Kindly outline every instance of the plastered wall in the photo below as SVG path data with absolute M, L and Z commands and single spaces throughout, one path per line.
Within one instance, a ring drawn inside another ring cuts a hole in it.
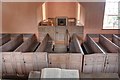
M 42 3 L 36 3 L 32 2 L 34 3 L 24 2 L 26 3 L 20 2 L 15 2 L 11 3 L 7 2 L 4 2 L 2 5 L 2 32 L 5 33 L 34 33 L 38 35 L 37 19 L 37 7 Z
M 47 17 L 50 18 L 48 17 L 53 18 L 54 18 L 58 16 L 64 16 L 76 18 L 77 14 L 77 6 L 76 2 L 47 2 L 47 10 L 46 8 L 47 12 Z
M 104 30 L 102 29 L 103 27 L 104 11 L 105 7 L 105 2 L 81 2 L 80 4 L 84 7 L 85 11 L 85 15 L 84 13 L 85 17 L 84 15 L 85 22 L 84 29 L 84 38 L 86 34 L 91 34 L 89 33 L 93 34 L 91 33 L 96 34 L 98 34 L 96 33 L 101 34 L 118 34 L 119 30 Z
M 38 36 L 38 28 L 37 24 L 42 18 L 42 11 L 41 13 L 42 8 L 41 3 L 28 3 L 30 2 L 22 3 L 10 3 L 6 2 L 8 3 L 3 3 L 2 8 L 2 32 L 5 33 L 36 33 Z M 80 19 L 81 21 L 84 25 L 84 38 L 86 34 L 94 33 L 94 34 L 98 33 L 99 34 L 117 34 L 119 30 L 104 30 L 102 29 L 103 25 L 104 12 L 105 4 L 104 2 L 98 2 L 100 3 L 94 2 L 82 2 L 80 3 L 82 7 L 80 8 L 81 10 L 81 17 Z M 75 3 L 61 3 L 63 2 L 58 3 L 54 3 L 52 2 L 47 4 L 47 17 L 65 16 L 72 17 L 76 17 L 76 7 Z M 67 7 L 64 6 L 67 5 Z

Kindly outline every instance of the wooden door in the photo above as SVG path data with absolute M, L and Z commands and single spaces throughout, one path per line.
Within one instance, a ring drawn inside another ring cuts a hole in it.
M 2 60 L 3 58 L 2 63 L 2 69 L 3 67 L 2 73 L 6 75 L 6 74 L 9 75 L 16 75 L 15 64 L 14 66 L 15 62 L 14 64 L 14 59 L 12 53 L 10 52 L 6 52 L 2 54 Z
M 68 58 L 67 54 L 63 53 L 62 55 L 62 53 L 58 54 L 57 53 L 55 54 L 51 53 L 50 55 L 49 53 L 49 67 L 54 68 L 63 68 L 63 69 L 67 68 L 67 58 Z
M 106 59 L 105 68 L 104 72 L 105 72 L 108 73 L 106 72 L 113 73 L 117 73 L 118 71 L 118 54 L 116 53 L 108 53 Z
M 86 73 L 97 73 L 98 72 L 99 73 L 104 71 L 104 69 L 105 57 L 106 56 L 101 53 L 100 54 L 98 53 L 94 54 L 86 55 L 84 57 L 83 72 Z
M 25 73 L 24 74 L 28 75 L 30 71 L 38 70 L 36 63 L 36 55 L 35 57 L 34 53 L 23 53 L 22 56 L 23 54 L 24 62 L 24 69 Z
M 80 70 L 81 73 L 82 67 L 82 63 L 83 55 L 80 53 L 70 53 L 69 56 L 68 63 L 68 67 L 67 65 L 68 69 L 75 69 Z

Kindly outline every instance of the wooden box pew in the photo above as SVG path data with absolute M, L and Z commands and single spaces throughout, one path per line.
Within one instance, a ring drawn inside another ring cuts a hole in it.
M 87 53 L 84 55 L 83 66 L 83 72 L 86 73 L 99 73 L 104 71 L 105 56 L 105 53 L 98 45 L 90 36 L 85 37 L 87 38 L 87 39 L 83 46 L 85 47 Z
M 43 39 L 41 43 L 36 50 L 36 52 L 52 52 L 53 50 L 53 48 L 54 44 L 52 38 L 48 35 L 50 34 L 47 34 L 44 39 Z
M 107 53 L 106 59 L 104 72 L 110 72 L 113 73 L 111 72 L 116 73 L 118 72 L 118 52 L 120 49 L 120 47 L 119 47 L 116 45 L 111 41 L 109 39 L 102 35 L 100 35 L 99 38 L 99 43 L 101 46 L 102 47 L 106 50 L 106 55 Z
M 22 37 L 25 38 L 23 43 L 14 51 L 17 52 L 34 52 L 36 50 L 40 43 L 38 42 L 35 34 L 32 35 L 28 37 L 27 36 L 27 40 L 26 37 Z
M 114 43 L 118 46 L 120 47 L 120 37 L 114 34 L 113 33 L 112 42 Z
M 119 34 L 102 34 L 102 35 L 111 41 L 115 44 L 120 47 L 120 39 Z
M 0 46 L 6 43 L 11 40 L 10 35 L 11 34 L 0 34 Z
M 68 61 L 67 68 L 70 69 L 76 69 L 80 71 L 81 73 L 82 69 L 83 61 L 83 57 L 84 53 L 82 48 L 81 45 L 81 40 L 79 40 L 78 36 L 75 34 L 73 34 L 71 43 L 70 44 L 72 43 L 75 48 L 74 52 L 73 50 L 72 52 L 70 48 L 70 53 L 68 55 Z
M 0 50 L 3 52 L 12 52 L 13 51 L 19 46 L 23 43 L 23 35 L 21 34 L 17 34 L 12 36 L 10 41 L 5 44 L 1 46 L 0 45 Z
M 76 48 L 78 48 L 74 50 L 76 51 L 72 53 L 70 50 L 70 53 L 52 53 L 48 54 L 49 60 L 49 67 L 52 68 L 60 68 L 67 69 L 65 68 L 70 69 L 76 69 L 80 70 L 81 73 L 82 69 L 82 61 L 84 52 L 82 51 L 81 44 L 77 37 L 78 36 L 74 34 L 72 38 L 71 44 L 72 42 L 75 47 Z
M 2 62 L 2 69 L 3 67 L 2 72 L 3 76 L 17 76 L 19 77 L 24 76 L 28 76 L 29 72 L 32 71 L 39 71 L 44 68 L 47 68 L 48 66 L 47 53 L 43 52 L 33 53 L 28 52 L 30 53 L 13 52 L 3 52 L 2 55 L 3 55 L 2 58 L 3 59 Z
M 84 53 L 81 46 L 82 42 L 79 40 L 77 35 L 76 34 L 72 34 L 74 35 L 72 36 L 70 44 L 69 43 L 70 48 L 70 52 L 73 53 L 82 53 L 84 56 Z

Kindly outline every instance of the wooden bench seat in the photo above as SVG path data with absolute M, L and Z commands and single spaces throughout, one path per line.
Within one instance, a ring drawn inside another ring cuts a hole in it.
M 10 41 L 5 44 L 1 46 L 0 45 L 0 50 L 3 52 L 9 52 L 14 51 L 17 47 L 21 45 L 23 41 L 23 35 L 19 34 L 20 35 L 16 35 L 13 37 L 12 38 Z
M 90 49 L 89 45 L 86 44 L 88 43 L 83 43 L 83 48 L 84 46 L 85 52 L 86 54 L 90 54 L 93 53 L 92 49 Z
M 14 76 L 28 76 L 29 72 L 32 71 L 39 71 L 44 68 L 47 68 L 48 66 L 48 64 L 47 53 L 43 52 L 34 52 L 36 53 L 32 52 L 34 53 L 28 52 L 24 53 L 18 52 L 3 52 L 2 55 L 2 69 L 3 67 L 2 72 L 3 76 L 11 75 Z
M 120 37 L 116 35 L 113 35 L 113 37 L 112 42 L 116 44 L 116 45 L 120 47 Z
M 84 48 L 86 49 L 87 55 L 85 52 L 83 63 L 83 72 L 86 73 L 94 73 L 103 72 L 104 70 L 105 57 L 105 53 L 101 48 L 93 39 L 93 38 L 88 35 L 87 38 L 86 42 L 84 44 Z
M 119 47 L 106 37 L 104 35 L 100 35 L 99 38 L 99 42 L 102 46 L 105 50 L 106 48 L 107 54 L 106 52 L 107 57 L 106 55 L 105 69 L 104 72 L 106 72 L 117 73 L 118 71 L 118 55 L 120 48 L 120 47 Z
M 42 40 L 41 44 L 38 47 L 37 49 L 36 52 L 47 52 L 48 51 L 48 52 L 52 52 L 52 48 L 53 48 L 53 41 L 52 38 L 49 36 L 49 34 L 46 35 L 45 38 Z M 49 51 L 48 50 L 49 50 Z
M 1 34 L 0 37 L 0 46 L 6 43 L 11 40 L 10 38 L 10 34 Z
M 82 43 L 81 42 L 78 38 L 79 37 L 75 34 L 74 33 L 71 39 L 70 46 L 70 52 L 73 53 L 71 52 L 76 53 L 80 53 L 84 54 L 84 53 L 81 46 Z
M 120 47 L 119 47 L 111 41 L 104 36 L 105 35 L 100 35 L 99 38 L 99 43 L 100 43 L 102 47 L 106 49 L 108 53 L 117 53 L 120 48 Z
M 32 34 L 29 38 L 28 36 L 28 40 L 27 38 L 15 51 L 16 52 L 31 52 L 35 51 L 38 46 L 40 43 L 38 42 L 36 37 L 34 33 L 33 36 Z

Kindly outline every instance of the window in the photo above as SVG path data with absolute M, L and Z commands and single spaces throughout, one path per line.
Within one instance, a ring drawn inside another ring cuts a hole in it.
M 106 0 L 105 12 L 104 16 L 103 29 L 120 29 L 118 26 L 118 18 L 119 20 L 118 15 L 118 4 L 120 0 Z
M 47 19 L 46 18 L 46 3 L 43 3 L 42 6 L 42 10 L 43 20 Z
M 77 25 L 80 25 L 80 3 L 77 3 Z

